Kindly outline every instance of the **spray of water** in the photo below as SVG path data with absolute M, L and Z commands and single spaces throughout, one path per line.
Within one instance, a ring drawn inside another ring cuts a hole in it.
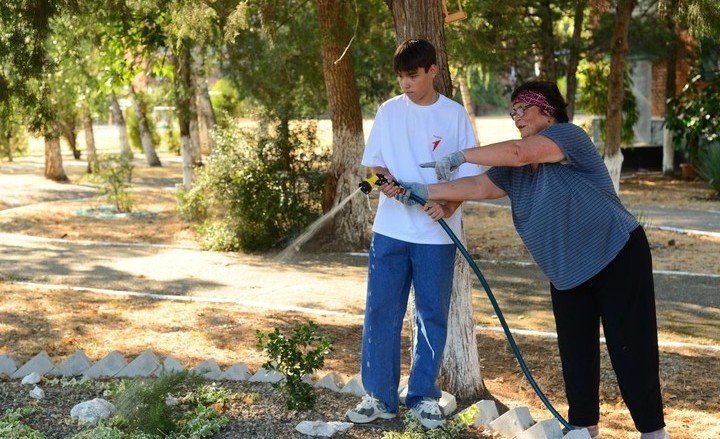
M 350 200 L 360 192 L 360 188 L 358 188 L 345 198 L 324 215 L 319 218 L 310 225 L 287 247 L 274 258 L 276 262 L 284 263 L 290 261 L 293 257 L 307 241 L 311 239 L 320 229 L 346 205 L 349 200 Z

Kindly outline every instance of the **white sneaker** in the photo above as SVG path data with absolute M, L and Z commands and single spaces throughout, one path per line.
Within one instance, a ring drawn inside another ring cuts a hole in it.
M 388 412 L 385 408 L 384 404 L 378 399 L 370 395 L 364 395 L 362 401 L 353 409 L 347 411 L 346 416 L 352 423 L 369 423 L 379 418 L 384 419 L 393 419 L 397 414 Z
M 431 398 L 425 398 L 415 406 L 411 408 L 411 411 L 424 427 L 431 429 L 436 428 L 444 424 L 445 422 L 443 415 L 437 401 Z

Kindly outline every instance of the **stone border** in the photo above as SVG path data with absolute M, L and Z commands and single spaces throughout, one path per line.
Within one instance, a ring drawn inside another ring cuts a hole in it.
M 187 369 L 171 355 L 162 360 L 151 350 L 146 350 L 128 363 L 120 352 L 114 350 L 93 364 L 81 349 L 56 366 L 44 350 L 19 367 L 9 354 L 0 356 L 0 378 L 21 379 L 23 384 L 38 384 L 42 376 L 63 377 L 79 377 L 83 379 L 156 377 L 165 372 L 179 372 Z M 498 433 L 503 437 L 521 439 L 592 439 L 586 430 L 573 430 L 563 436 L 561 425 L 555 418 L 537 422 L 533 420 L 527 407 L 516 407 L 499 417 L 495 401 L 483 400 L 474 404 L 478 411 L 473 422 L 474 427 L 482 426 Z M 261 368 L 253 374 L 245 363 L 235 363 L 223 371 L 215 360 L 209 359 L 194 366 L 189 371 L 210 380 L 221 380 L 276 383 L 286 379 L 281 373 Z M 359 375 L 354 376 L 346 382 L 339 373 L 331 371 L 314 383 L 310 376 L 305 380 L 316 388 L 322 388 L 337 392 L 362 396 L 366 394 Z M 304 434 L 325 436 L 328 430 L 345 431 L 353 425 L 343 422 L 302 421 L 295 429 Z M 446 416 L 450 416 L 457 408 L 455 396 L 443 391 L 438 405 Z M 30 394 L 37 399 L 42 399 L 41 390 L 36 386 Z M 402 383 L 398 390 L 401 400 L 407 392 L 406 384 Z M 463 414 L 474 407 L 470 407 L 456 416 Z

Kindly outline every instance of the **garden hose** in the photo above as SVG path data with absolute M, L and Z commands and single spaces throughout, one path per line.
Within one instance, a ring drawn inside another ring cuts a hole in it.
M 559 413 L 551 404 L 534 379 L 521 354 L 502 312 L 488 283 L 477 265 L 467 250 L 455 234 L 447 224 L 445 220 L 441 218 L 437 221 L 451 239 L 457 248 L 466 260 L 482 285 L 489 299 L 496 314 L 515 357 L 523 373 L 533 389 L 545 406 L 558 421 L 568 430 L 573 430 L 573 428 Z M 379 186 L 389 181 L 381 174 L 375 174 L 375 175 L 359 184 L 363 193 L 369 194 L 373 185 Z M 409 198 L 424 206 L 427 201 L 411 193 Z M 402 187 L 399 183 L 395 182 L 397 186 Z
M 437 221 L 449 236 L 468 263 L 482 285 L 489 299 L 501 325 L 511 348 L 524 375 L 537 395 L 546 407 L 561 424 L 569 430 L 574 429 L 559 413 L 552 405 L 539 387 L 533 377 L 522 356 L 511 332 L 506 322 L 503 314 L 488 283 L 477 265 L 467 250 L 442 217 Z M 411 193 L 409 198 L 424 206 L 427 200 L 425 200 Z

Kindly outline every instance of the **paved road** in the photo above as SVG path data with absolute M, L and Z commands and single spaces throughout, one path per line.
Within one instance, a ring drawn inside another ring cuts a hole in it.
M 0 233 L 0 275 L 7 278 L 39 283 L 194 297 L 208 297 L 269 303 L 281 306 L 317 308 L 362 315 L 365 293 L 366 258 L 362 256 L 342 255 L 303 255 L 293 264 L 279 264 L 264 257 L 209 252 L 183 247 L 81 242 L 47 239 Z M 699 319 L 715 329 L 720 322 L 720 276 L 690 276 L 656 274 L 656 282 L 661 323 L 685 328 Z M 480 261 L 481 268 L 497 294 L 506 313 L 520 315 L 532 309 L 548 309 L 547 282 L 536 267 L 502 263 L 496 264 Z M 40 203 L 93 196 L 92 189 L 84 186 L 50 183 L 39 176 L 28 173 L 30 165 L 15 164 L 13 169 L 0 164 L 0 210 L 0 215 L 24 203 Z M 720 233 L 720 212 L 674 212 L 670 209 L 660 207 L 647 213 L 653 223 Z M 480 286 L 476 285 L 476 302 L 479 312 L 491 312 Z

